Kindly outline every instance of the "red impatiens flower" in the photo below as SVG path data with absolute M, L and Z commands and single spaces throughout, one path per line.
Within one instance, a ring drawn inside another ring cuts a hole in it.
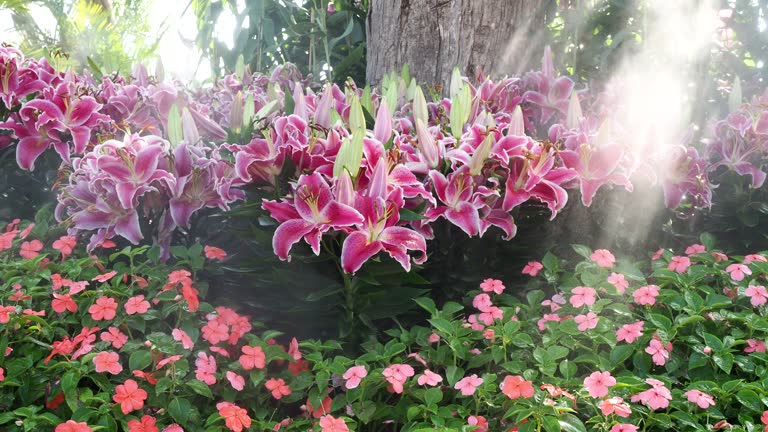
M 513 376 L 506 376 L 500 386 L 503 393 L 512 400 L 520 398 L 531 398 L 534 394 L 533 383 L 524 379 L 522 376 L 517 375 Z
M 212 246 L 205 246 L 204 249 L 205 256 L 209 259 L 214 260 L 223 261 L 227 257 L 227 253 L 222 249 Z
M 91 279 L 92 281 L 96 281 L 104 283 L 113 278 L 117 273 L 116 271 L 111 271 L 106 273 L 98 275 Z
M 124 384 L 117 385 L 115 389 L 115 394 L 112 399 L 121 406 L 121 410 L 123 414 L 127 414 L 131 412 L 142 408 L 147 397 L 147 392 L 139 387 L 137 382 L 132 379 L 127 379 Z
M 145 415 L 139 420 L 132 420 L 128 421 L 128 432 L 160 432 L 156 424 L 156 420 L 153 416 Z
M 344 420 L 340 418 L 335 418 L 331 415 L 327 415 L 320 418 L 319 424 L 321 428 L 321 432 L 349 432 L 349 429 Z
M 109 327 L 107 331 L 101 333 L 100 338 L 102 341 L 106 341 L 111 342 L 112 346 L 116 349 L 121 349 L 128 340 L 128 337 L 117 328 L 115 327 Z
M 96 372 L 108 372 L 114 375 L 119 374 L 123 369 L 123 368 L 119 361 L 119 355 L 114 352 L 105 352 L 101 352 L 93 358 L 93 364 L 94 362 Z
M 73 420 L 68 420 L 67 422 L 60 424 L 55 428 L 54 432 L 93 432 L 91 428 L 84 422 L 76 422 Z
M 251 418 L 247 415 L 247 410 L 229 402 L 219 402 L 216 406 L 220 416 L 224 419 L 227 427 L 234 432 L 240 432 L 245 428 L 249 428 L 251 425 Z
M 145 300 L 145 295 L 139 295 L 129 298 L 125 303 L 124 307 L 128 315 L 139 314 L 143 314 L 147 312 L 150 307 L 150 303 Z
M 58 313 L 62 313 L 67 310 L 73 313 L 77 311 L 78 307 L 77 303 L 73 300 L 70 294 L 61 294 L 53 293 L 54 298 L 51 303 L 52 309 Z
M 261 347 L 258 346 L 254 347 L 246 345 L 241 348 L 243 354 L 238 358 L 241 365 L 245 370 L 262 369 L 266 366 L 266 357 Z
M 88 310 L 92 318 L 97 321 L 102 320 L 111 320 L 115 318 L 118 305 L 116 301 L 112 298 L 103 296 L 98 298 L 94 304 L 90 306 L 89 310 Z

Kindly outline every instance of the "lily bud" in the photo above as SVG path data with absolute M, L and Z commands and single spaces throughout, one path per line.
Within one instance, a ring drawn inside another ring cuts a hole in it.
M 191 114 L 189 110 L 185 107 L 182 112 L 181 118 L 182 128 L 184 139 L 188 144 L 192 145 L 196 145 L 200 140 L 200 136 L 194 119 Z
M 737 111 L 741 105 L 743 96 L 742 93 L 742 88 L 740 79 L 737 75 L 733 83 L 732 88 L 728 98 L 728 102 L 729 112 L 733 113 Z
M 461 74 L 458 67 L 454 67 L 451 78 L 450 85 L 449 97 L 453 100 L 458 96 L 462 89 L 464 85 Z
M 323 92 L 318 101 L 315 112 L 314 123 L 325 128 L 329 128 L 331 124 L 331 108 L 333 97 L 330 84 L 326 84 Z
M 387 104 L 382 101 L 379 106 L 374 126 L 374 137 L 382 143 L 387 143 L 392 135 L 392 117 Z
M 236 131 L 240 130 L 243 123 L 244 114 L 243 111 L 244 102 L 242 92 L 238 91 L 234 98 L 231 106 L 229 124 L 230 129 L 232 129 Z
M 551 50 L 550 46 L 546 46 L 542 60 L 542 72 L 544 76 L 550 78 L 554 78 L 554 69 Z
M 309 119 L 308 112 L 305 100 L 304 92 L 300 84 L 296 83 L 294 86 L 293 98 L 295 102 L 293 115 L 294 114 L 302 118 L 303 120 L 308 121 Z
M 425 125 L 428 124 L 429 118 L 427 104 L 425 97 L 422 91 L 420 86 L 416 86 L 412 104 L 413 115 L 415 120 L 421 120 Z
M 406 85 L 409 85 L 411 80 L 410 75 L 409 65 L 408 64 L 404 64 L 401 70 L 401 77 L 403 81 L 404 81 Z
M 357 175 L 363 155 L 363 144 L 364 132 L 354 133 L 351 138 L 347 137 L 342 143 L 336 158 L 333 171 L 334 177 L 339 177 L 344 170 L 348 172 L 353 176 Z
M 181 142 L 183 137 L 181 117 L 180 117 L 177 105 L 172 105 L 168 115 L 167 128 L 167 133 L 170 144 L 174 149 Z
M 470 161 L 470 175 L 475 176 L 480 174 L 484 165 L 490 154 L 493 143 L 493 133 L 489 133 L 483 141 L 475 150 Z
M 423 157 L 429 168 L 433 169 L 438 167 L 440 163 L 440 154 L 438 145 L 425 124 L 421 119 L 416 119 L 416 126 L 419 149 Z
M 249 93 L 245 100 L 243 111 L 243 127 L 247 127 L 251 125 L 251 124 L 254 119 L 255 103 L 253 94 Z
M 523 113 L 520 105 L 517 105 L 514 110 L 512 114 L 512 118 L 508 130 L 508 135 L 515 136 L 525 136 L 525 130 Z
M 155 72 L 155 77 L 157 82 L 163 82 L 164 80 L 164 76 L 165 72 L 164 70 L 164 66 L 161 59 L 159 57 L 156 61 Z
M 451 126 L 452 135 L 458 140 L 461 136 L 463 132 L 463 128 L 469 118 L 472 107 L 472 100 L 469 86 L 463 86 L 452 102 L 449 118 Z
M 582 112 L 579 99 L 577 93 L 574 91 L 571 96 L 566 119 L 566 126 L 570 129 L 575 129 L 579 127 L 583 118 Z
M 366 85 L 361 96 L 361 101 L 362 107 L 372 114 L 374 111 L 371 93 L 371 89 L 369 85 Z
M 361 135 L 361 136 L 365 133 L 366 127 L 365 120 L 360 100 L 357 96 L 353 96 L 352 99 L 349 114 L 349 121 L 350 131 L 355 135 Z
M 237 59 L 236 65 L 235 68 L 235 75 L 238 79 L 242 79 L 243 75 L 244 77 L 245 69 L 244 57 L 241 53 Z
M 404 93 L 408 102 L 412 101 L 415 96 L 416 90 L 418 86 L 416 83 L 416 80 L 411 80 L 410 84 L 406 84 L 402 79 L 400 82 L 399 93 Z
M 338 178 L 336 189 L 336 198 L 339 203 L 350 206 L 354 206 L 355 200 L 355 192 L 351 177 L 346 170 L 342 170 Z
M 381 198 L 386 200 L 387 196 L 387 187 L 388 173 L 385 158 L 380 158 L 374 170 L 368 189 L 368 196 L 372 198 Z
M 386 104 L 387 104 L 389 109 L 390 113 L 394 113 L 397 109 L 398 95 L 398 84 L 395 82 L 391 82 L 384 92 Z

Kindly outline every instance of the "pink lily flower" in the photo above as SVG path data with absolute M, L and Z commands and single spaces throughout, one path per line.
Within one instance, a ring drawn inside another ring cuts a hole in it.
M 380 197 L 370 197 L 358 196 L 355 207 L 363 215 L 364 220 L 356 224 L 358 229 L 350 233 L 344 241 L 341 255 L 342 267 L 346 273 L 356 273 L 365 262 L 383 249 L 407 271 L 411 269 L 411 259 L 406 251 L 413 250 L 420 252 L 420 256 L 413 259 L 415 263 L 420 264 L 427 260 L 426 241 L 422 235 L 411 229 L 394 225 L 399 221 L 398 205 L 394 202 L 400 197 L 386 201 Z
M 319 173 L 301 176 L 294 190 L 294 200 L 292 205 L 265 200 L 262 205 L 280 224 L 273 237 L 273 248 L 277 256 L 282 260 L 290 260 L 289 252 L 293 245 L 303 238 L 309 244 L 316 255 L 320 253 L 320 240 L 322 235 L 329 230 L 364 223 L 364 218 L 358 211 L 335 200 L 327 183 Z

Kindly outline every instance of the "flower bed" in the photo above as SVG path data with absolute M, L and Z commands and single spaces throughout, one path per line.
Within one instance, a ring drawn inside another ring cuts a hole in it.
M 551 254 L 521 270 L 532 277 L 523 300 L 509 294 L 502 281 L 487 279 L 461 304 L 449 302 L 439 308 L 426 297 L 417 301 L 431 316 L 424 326 L 388 330 L 385 342 L 367 342 L 357 358 L 345 356 L 337 342 L 293 339 L 270 330 L 231 309 L 205 303 L 206 284 L 196 280 L 195 273 L 226 258 L 226 252 L 214 247 L 174 248 L 172 264 L 159 262 L 159 247 L 112 249 L 109 243 L 101 245 L 100 257 L 86 256 L 70 236 L 47 240 L 32 224 L 10 223 L 0 237 L 0 277 L 4 288 L 0 311 L 0 404 L 0 425 L 6 430 L 115 431 L 315 430 L 325 432 L 355 430 L 531 430 L 610 431 L 720 429 L 753 430 L 765 421 L 768 320 L 763 316 L 768 294 L 763 284 L 768 267 L 764 254 L 734 258 L 697 244 L 678 257 L 663 248 L 641 264 L 614 257 L 609 251 L 574 247 L 585 258 L 572 269 Z

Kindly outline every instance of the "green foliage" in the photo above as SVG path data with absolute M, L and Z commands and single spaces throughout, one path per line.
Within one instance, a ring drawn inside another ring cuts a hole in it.
M 26 3 L 22 8 L 14 6 L 14 2 L 0 3 L 0 9 L 7 8 L 11 11 L 15 30 L 21 35 L 20 49 L 29 57 L 46 57 L 57 69 L 64 70 L 71 68 L 77 71 L 88 69 L 98 77 L 114 72 L 129 73 L 134 65 L 154 57 L 163 29 L 150 29 L 148 18 L 149 0 L 118 0 L 104 3 L 85 0 L 68 1 L 60 0 L 38 0 Z M 28 7 L 33 4 L 46 8 L 55 20 L 55 28 L 51 29 L 45 27 L 39 17 L 32 15 Z
M 368 0 L 361 2 L 350 0 L 310 0 L 299 3 L 286 0 L 259 0 L 246 2 L 242 10 L 238 9 L 237 2 L 228 1 L 192 0 L 198 24 L 197 45 L 211 61 L 213 76 L 222 76 L 225 71 L 234 70 L 240 56 L 244 57 L 246 63 L 255 71 L 264 71 L 287 62 L 297 65 L 303 74 L 311 73 L 316 81 L 334 81 L 341 84 L 349 77 L 360 83 L 365 81 L 365 22 L 368 6 Z M 237 23 L 232 30 L 234 46 L 230 49 L 214 35 L 224 30 L 217 25 L 223 13 L 233 14 Z M 329 13 L 329 4 L 333 5 L 335 12 Z

